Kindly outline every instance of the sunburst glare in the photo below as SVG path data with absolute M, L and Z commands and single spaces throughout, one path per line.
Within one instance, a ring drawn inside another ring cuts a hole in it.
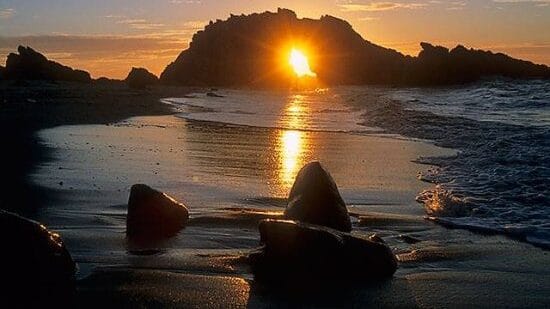
M 316 73 L 312 71 L 309 65 L 308 59 L 305 54 L 301 51 L 293 47 L 290 54 L 289 63 L 297 76 L 302 77 L 306 76 L 309 77 L 316 77 Z

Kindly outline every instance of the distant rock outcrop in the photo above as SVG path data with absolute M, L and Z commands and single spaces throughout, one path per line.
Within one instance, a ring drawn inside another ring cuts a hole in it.
M 81 70 L 76 70 L 53 61 L 49 60 L 43 55 L 29 47 L 18 46 L 18 54 L 12 53 L 8 55 L 4 72 L 5 79 L 16 80 L 41 80 L 62 81 L 91 82 L 91 78 L 89 73 Z
M 502 54 L 473 50 L 468 50 L 461 46 L 449 51 L 445 48 L 422 43 L 423 50 L 418 57 L 406 56 L 393 50 L 381 47 L 363 39 L 346 21 L 330 16 L 323 16 L 319 19 L 298 19 L 294 12 L 286 9 L 279 9 L 276 13 L 270 12 L 240 16 L 232 15 L 228 20 L 212 22 L 194 35 L 189 47 L 180 54 L 177 59 L 166 67 L 160 78 L 163 83 L 186 85 L 231 86 L 283 86 L 295 83 L 289 71 L 286 55 L 293 46 L 307 50 L 312 70 L 316 73 L 319 81 L 327 85 L 350 84 L 413 84 L 426 85 L 470 82 L 484 76 L 499 75 L 517 78 L 550 78 L 550 68 L 525 61 L 517 60 Z
M 444 84 L 463 83 L 475 81 L 483 77 L 492 76 L 500 76 L 514 78 L 550 78 L 550 68 L 544 65 L 536 65 L 531 62 L 515 59 L 501 53 L 494 53 L 487 51 L 468 49 L 460 45 L 449 51 L 446 47 L 434 46 L 428 43 L 421 42 L 422 51 L 407 70 L 407 75 L 406 80 L 420 84 L 432 85 L 433 84 Z
M 132 186 L 128 203 L 127 226 L 126 234 L 129 238 L 138 239 L 156 239 L 173 236 L 184 226 L 190 216 L 185 206 L 169 196 L 146 185 L 142 184 L 136 184 Z
M 315 161 L 307 164 L 299 171 L 288 198 L 288 204 L 284 214 L 286 218 L 329 227 L 342 231 L 347 232 L 351 231 L 352 227 L 350 219 L 345 203 L 340 195 L 336 184 L 331 176 L 323 167 L 320 163 Z
M 129 73 L 125 81 L 131 89 L 132 88 L 139 89 L 143 89 L 150 85 L 157 84 L 159 80 L 154 74 L 150 73 L 147 69 L 143 68 L 139 68 L 133 67 Z
M 117 85 L 119 84 L 123 84 L 125 81 L 117 79 L 113 79 L 105 77 L 100 77 L 98 78 L 93 80 L 93 83 L 96 84 L 106 85 L 113 84 Z

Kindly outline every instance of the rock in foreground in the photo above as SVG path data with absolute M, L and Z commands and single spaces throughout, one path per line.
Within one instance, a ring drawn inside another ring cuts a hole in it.
M 0 255 L 0 262 L 2 286 L 5 297 L 2 297 L 2 303 L 9 304 L 13 296 L 20 306 L 28 302 L 46 304 L 53 300 L 58 305 L 68 302 L 74 290 L 74 283 L 76 266 L 59 235 L 52 232 L 39 223 L 5 211 L 0 211 L 0 240 L 3 249 Z
M 336 184 L 331 176 L 323 167 L 319 162 L 311 162 L 304 166 L 298 173 L 288 198 L 288 204 L 285 213 L 285 218 L 330 227 L 342 231 L 347 232 L 351 231 L 351 221 L 345 203 L 340 195 Z
M 151 239 L 174 236 L 185 224 L 189 217 L 188 210 L 185 206 L 169 196 L 146 185 L 142 184 L 137 184 L 132 186 L 128 203 L 127 226 L 127 236 L 130 238 L 142 238 Z
M 397 267 L 397 260 L 389 247 L 382 242 L 360 238 L 325 227 L 288 220 L 277 220 L 267 219 L 261 221 L 259 226 L 261 241 L 264 246 L 260 251 L 250 255 L 250 261 L 255 275 L 261 279 L 273 280 L 294 278 L 293 280 L 303 278 L 310 280 L 322 279 L 322 280 L 339 278 L 357 281 L 369 281 L 389 277 L 393 275 Z

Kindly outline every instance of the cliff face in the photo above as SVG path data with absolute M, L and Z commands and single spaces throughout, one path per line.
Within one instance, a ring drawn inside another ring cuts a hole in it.
M 28 47 L 18 46 L 18 54 L 13 53 L 9 54 L 6 62 L 6 66 L 4 70 L 4 79 L 27 80 L 45 80 L 87 82 L 91 82 L 91 78 L 89 73 L 81 70 L 75 70 L 67 66 L 62 65 L 56 62 L 48 60 L 45 56 Z
M 280 8 L 276 13 L 270 12 L 249 15 L 231 16 L 228 20 L 212 22 L 194 35 L 189 48 L 181 53 L 174 62 L 167 66 L 160 78 L 163 83 L 187 85 L 238 86 L 283 86 L 294 82 L 286 60 L 290 48 L 297 47 L 307 51 L 312 69 L 317 75 L 321 82 L 329 85 L 350 84 L 443 84 L 473 81 L 483 76 L 494 75 L 522 78 L 550 78 L 550 69 L 542 65 L 535 65 L 529 62 L 513 59 L 505 55 L 473 50 L 468 50 L 461 46 L 449 51 L 445 48 L 422 43 L 423 50 L 418 57 L 405 56 L 393 50 L 381 47 L 363 39 L 346 21 L 330 16 L 324 16 L 317 20 L 311 19 L 298 19 L 294 12 Z

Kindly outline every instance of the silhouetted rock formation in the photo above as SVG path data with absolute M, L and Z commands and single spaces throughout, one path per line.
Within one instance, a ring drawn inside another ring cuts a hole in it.
M 147 69 L 143 68 L 139 68 L 133 67 L 129 73 L 125 81 L 131 89 L 132 88 L 139 89 L 143 89 L 150 85 L 158 84 L 158 78 L 154 74 L 150 73 Z
M 4 79 L 5 67 L 1 66 L 0 67 L 0 80 L 3 80 Z
M 126 233 L 129 238 L 148 239 L 153 239 L 173 236 L 184 226 L 189 217 L 188 211 L 185 206 L 169 196 L 146 185 L 142 184 L 137 184 L 132 186 L 128 203 L 127 224 L 127 228 Z
M 360 238 L 329 228 L 295 221 L 266 219 L 260 222 L 259 227 L 261 242 L 264 246 L 259 250 L 249 255 L 249 260 L 257 278 L 269 281 L 315 281 L 319 280 L 324 281 L 336 279 L 367 281 L 389 277 L 393 275 L 397 268 L 397 260 L 389 247 L 382 240 Z
M 330 16 L 322 16 L 319 20 L 309 19 L 298 19 L 293 11 L 280 8 L 277 13 L 267 12 L 259 14 L 232 16 L 225 21 L 210 22 L 203 31 L 196 32 L 188 49 L 183 51 L 161 74 L 161 82 L 186 85 L 253 86 L 285 86 L 295 82 L 289 73 L 285 52 L 293 45 L 307 49 L 310 56 L 310 65 L 320 81 L 328 85 L 349 84 L 441 84 L 470 82 L 484 76 L 499 75 L 517 78 L 550 78 L 550 68 L 525 61 L 517 60 L 501 54 L 466 49 L 460 46 L 450 51 L 442 47 L 435 47 L 422 42 L 423 50 L 418 57 L 409 57 L 390 49 L 383 48 L 363 39 L 346 21 Z
M 325 170 L 319 162 L 312 162 L 305 165 L 298 173 L 288 198 L 288 204 L 284 213 L 286 218 L 319 225 L 330 227 L 341 231 L 348 232 L 352 229 L 349 215 L 345 203 L 340 195 L 336 184 L 329 173 Z
M 94 80 L 93 81 L 94 84 L 100 84 L 104 85 L 111 84 L 116 84 L 116 85 L 124 83 L 125 81 L 117 79 L 113 79 L 105 77 L 100 77 Z
M 0 241 L 3 249 L 0 255 L 0 264 L 3 296 L 2 303 L 8 305 L 12 296 L 19 306 L 26 306 L 23 304 L 36 303 L 48 307 L 53 303 L 57 306 L 62 306 L 72 295 L 74 288 L 76 266 L 59 235 L 51 232 L 39 223 L 5 211 L 0 210 Z
M 39 80 L 62 81 L 91 82 L 91 78 L 89 73 L 81 70 L 75 70 L 67 66 L 62 65 L 56 62 L 48 60 L 45 56 L 28 47 L 18 46 L 18 54 L 12 53 L 8 55 L 4 72 L 5 79 L 18 80 Z
M 430 85 L 431 84 L 446 84 L 471 82 L 487 76 L 500 76 L 514 78 L 550 78 L 550 68 L 544 65 L 536 65 L 531 62 L 515 59 L 501 53 L 493 53 L 489 51 L 485 51 L 470 49 L 466 49 L 464 46 L 460 45 L 449 51 L 446 47 L 435 46 L 425 42 L 421 43 L 422 50 L 407 71 L 408 75 L 406 80 L 417 83 Z

